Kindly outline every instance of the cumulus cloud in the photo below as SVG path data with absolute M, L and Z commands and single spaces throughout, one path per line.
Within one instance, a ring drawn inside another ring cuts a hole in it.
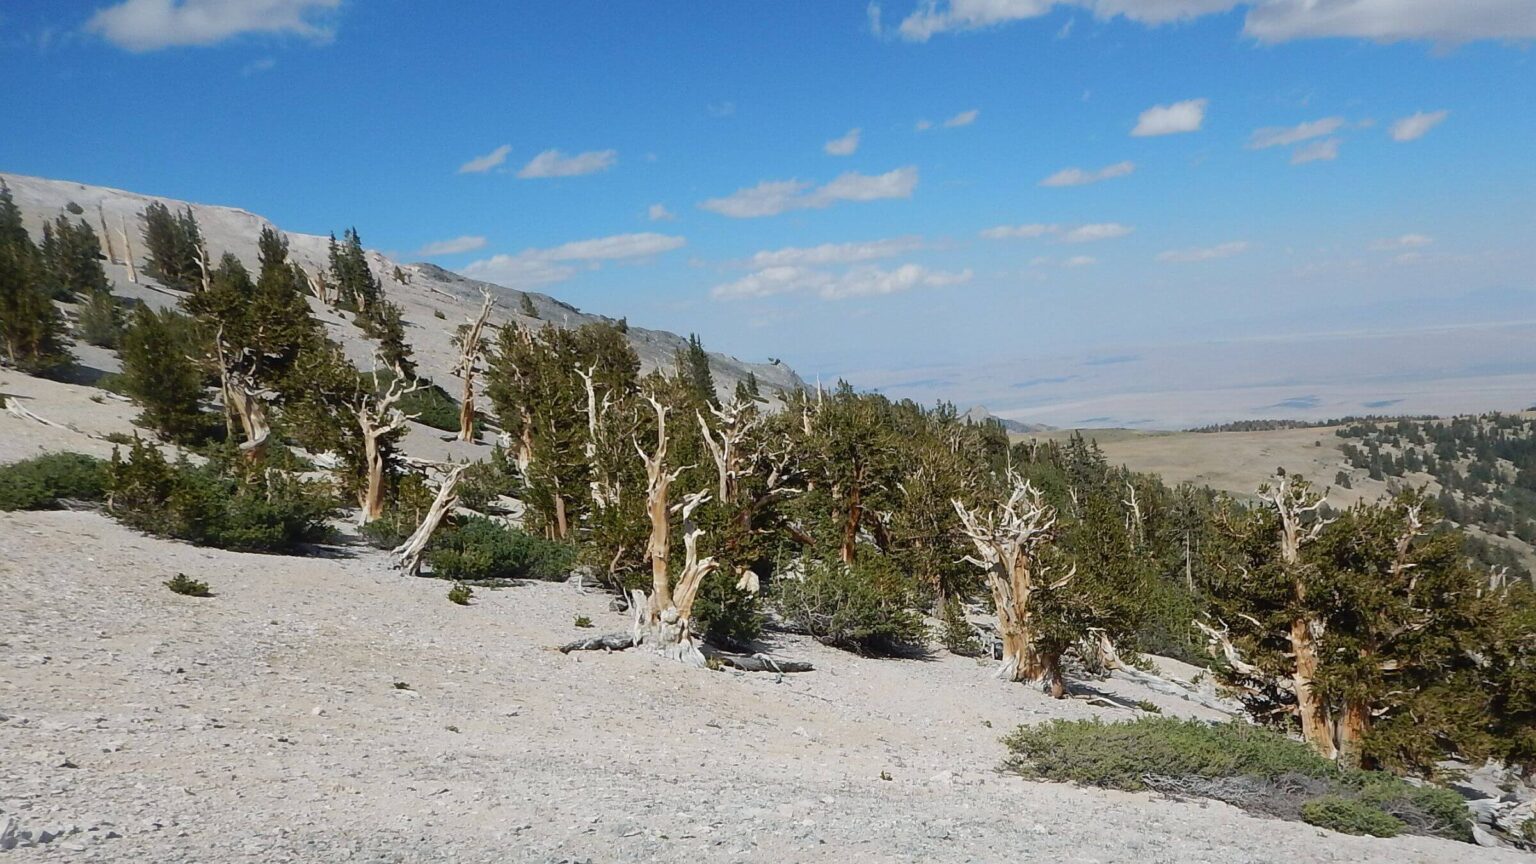
M 971 109 L 962 111 L 944 121 L 943 126 L 947 128 L 953 128 L 967 126 L 973 124 L 978 118 L 980 113 L 980 109 Z
M 651 221 L 670 221 L 675 219 L 676 215 L 669 210 L 663 203 L 656 203 L 649 206 L 647 210 L 647 218 Z
M 463 174 L 468 173 L 483 173 L 504 164 L 511 151 L 511 146 L 504 144 L 487 154 L 473 158 L 460 166 L 457 173 Z
M 968 282 L 974 275 L 970 269 L 954 272 L 936 271 L 917 264 L 908 263 L 892 269 L 884 269 L 873 266 L 859 266 L 837 274 L 802 266 L 777 266 L 767 267 L 732 282 L 716 286 L 712 291 L 714 298 L 723 300 L 764 297 L 787 293 L 814 292 L 825 300 L 834 300 L 895 294 L 921 287 L 944 287 Z
M 1046 187 L 1067 187 L 1092 184 L 1115 178 L 1126 176 L 1134 172 L 1135 166 L 1133 162 L 1125 161 L 1094 171 L 1073 167 L 1064 169 L 1053 174 L 1040 181 L 1039 185 Z
M 1417 112 L 1411 115 L 1399 119 L 1392 124 L 1389 131 L 1393 140 L 1399 142 L 1406 142 L 1416 140 L 1422 137 L 1448 117 L 1449 112 L 1445 110 L 1431 112 Z
M 1372 244 L 1372 249 L 1376 251 L 1395 251 L 1420 248 L 1434 243 L 1432 238 L 1423 234 L 1411 233 L 1396 237 L 1379 240 Z
M 1332 161 L 1338 158 L 1340 141 L 1337 137 L 1316 141 L 1294 150 L 1290 160 L 1291 165 L 1300 165 L 1320 161 Z
M 907 41 L 924 42 L 941 33 L 981 29 L 1043 16 L 1059 6 L 1089 9 L 1098 19 L 1121 17 L 1151 26 L 1247 7 L 1243 33 L 1262 42 L 1274 43 L 1307 38 L 1350 37 L 1386 42 L 1418 39 L 1453 45 L 1481 39 L 1512 40 L 1536 38 L 1536 7 L 1527 0 L 920 0 L 913 12 L 903 19 L 896 32 Z
M 419 256 L 428 257 L 455 254 L 472 251 L 482 248 L 486 245 L 486 237 L 467 235 L 451 239 L 429 243 L 416 252 Z
M 1255 130 L 1252 134 L 1248 145 L 1249 149 L 1264 149 L 1290 145 L 1312 139 L 1331 135 L 1345 125 L 1345 117 L 1333 116 L 1288 127 L 1266 127 Z
M 1213 246 L 1164 251 L 1156 256 L 1157 261 L 1171 263 L 1186 263 L 1201 262 L 1230 257 L 1247 251 L 1251 245 L 1246 241 L 1234 241 Z
M 1209 99 L 1200 98 L 1177 102 L 1169 105 L 1158 105 L 1143 111 L 1139 116 L 1138 121 L 1131 134 L 1137 137 L 1149 137 L 1198 131 L 1202 125 Z
M 867 175 L 856 172 L 847 172 L 819 187 L 801 180 L 763 181 L 756 186 L 744 188 L 728 196 L 703 201 L 698 206 L 702 209 L 734 218 L 756 218 L 776 215 L 792 210 L 825 208 L 840 201 L 866 201 L 895 198 L 909 198 L 918 182 L 918 169 L 912 165 L 878 175 Z
M 245 33 L 293 35 L 319 42 L 328 41 L 334 32 L 325 22 L 328 13 L 341 6 L 341 0 L 124 0 L 95 12 L 85 25 L 85 29 L 128 51 L 142 53 L 171 47 L 212 45 Z
M 617 161 L 617 150 L 590 151 L 568 156 L 556 149 L 549 149 L 540 153 L 518 171 L 517 176 L 523 179 L 548 178 L 578 176 L 604 171 L 612 167 Z
M 828 141 L 824 146 L 824 150 L 827 154 L 837 156 L 846 156 L 853 155 L 859 146 L 861 130 L 854 127 L 841 137 Z
M 556 247 L 527 249 L 515 254 L 500 254 L 470 263 L 461 271 L 467 276 L 514 288 L 524 289 L 566 280 L 574 276 L 580 266 L 595 269 L 604 261 L 646 258 L 685 246 L 686 238 L 647 232 L 611 236 L 571 242 Z
M 829 243 L 808 247 L 787 247 L 776 250 L 759 251 L 744 262 L 745 266 L 758 269 L 780 266 L 790 266 L 848 264 L 893 257 L 921 248 L 923 242 L 917 237 L 904 237 L 862 242 L 855 242 L 835 244 Z
M 980 236 L 987 239 L 1029 239 L 1038 238 L 1059 231 L 1059 227 L 1055 225 L 1033 223 L 1020 225 L 1001 225 L 986 229 L 980 232 Z

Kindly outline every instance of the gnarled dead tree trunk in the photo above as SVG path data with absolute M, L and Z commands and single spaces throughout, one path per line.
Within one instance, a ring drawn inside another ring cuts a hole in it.
M 233 423 L 239 423 L 244 440 L 238 447 L 250 461 L 258 461 L 264 453 L 271 430 L 261 390 L 249 376 L 235 368 L 235 361 L 230 355 L 231 349 L 225 344 L 222 324 L 213 342 L 214 358 L 220 376 L 221 390 L 226 416 L 226 427 L 232 432 Z
M 359 502 L 362 522 L 366 523 L 382 515 L 385 495 L 386 457 L 383 447 L 383 438 L 404 427 L 407 421 L 414 419 L 418 415 L 407 415 L 398 408 L 398 403 L 405 395 L 424 388 L 427 384 L 419 379 L 409 380 L 397 366 L 387 389 L 383 394 L 376 395 L 379 382 L 377 367 L 374 372 L 375 393 L 364 394 L 354 412 L 363 439 L 366 480 L 359 492 Z
M 718 434 L 712 431 L 702 413 L 696 411 L 696 417 L 706 445 L 716 465 L 718 477 L 717 499 L 725 504 L 736 503 L 742 468 L 742 444 L 761 418 L 753 409 L 754 404 L 748 400 L 737 398 L 727 405 L 719 407 L 710 406 L 710 411 L 718 422 Z
M 469 467 L 468 463 L 454 465 L 449 468 L 427 513 L 413 533 L 391 552 L 395 567 L 409 576 L 419 575 L 422 556 L 430 539 L 446 516 L 457 503 L 456 489 L 463 472 Z
M 127 266 L 129 283 L 138 284 L 138 277 L 135 262 L 135 258 L 130 237 L 126 229 L 125 219 L 120 215 L 120 231 L 125 249 L 125 262 Z
M 1327 500 L 1304 484 L 1298 484 L 1282 473 L 1272 483 L 1261 488 L 1259 498 L 1275 510 L 1280 522 L 1280 558 L 1291 582 L 1293 598 L 1297 609 L 1306 609 L 1307 591 L 1304 567 L 1300 557 L 1303 547 L 1315 540 L 1330 521 L 1316 517 Z M 1320 755 L 1331 759 L 1337 756 L 1334 725 L 1328 708 L 1317 692 L 1315 681 L 1320 661 L 1317 645 L 1323 634 L 1324 621 L 1303 611 L 1291 620 L 1289 635 L 1294 664 L 1292 683 L 1303 738 Z
M 463 379 L 463 394 L 461 403 L 459 441 L 471 441 L 474 437 L 474 422 L 476 417 L 474 379 L 480 359 L 481 333 L 488 320 L 493 304 L 493 299 L 488 289 L 481 288 L 483 303 L 479 313 L 465 333 L 461 345 L 461 356 L 454 373 Z
M 964 560 L 984 569 L 996 606 L 1004 657 L 997 676 L 1013 681 L 1039 683 L 1059 699 L 1066 693 L 1059 658 L 1041 650 L 1036 642 L 1037 629 L 1031 602 L 1034 592 L 1063 588 L 1075 574 L 1075 569 L 1050 582 L 1039 557 L 1044 547 L 1053 540 L 1057 514 L 1030 483 L 1014 476 L 1011 496 L 997 511 L 985 513 L 965 507 L 958 499 L 952 502 L 967 535 L 979 553 Z

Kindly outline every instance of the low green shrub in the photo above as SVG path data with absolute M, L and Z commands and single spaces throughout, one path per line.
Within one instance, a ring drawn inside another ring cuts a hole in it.
M 424 388 L 405 394 L 398 403 L 398 408 L 408 415 L 413 415 L 416 422 L 444 431 L 457 432 L 459 428 L 460 403 L 439 385 L 429 383 Z M 387 390 L 394 377 L 391 373 L 382 370 L 378 375 L 379 391 Z M 373 375 L 363 376 L 364 387 L 374 389 Z
M 590 617 L 582 615 L 584 616 L 576 616 L 573 623 L 576 628 L 592 628 L 594 625 Z
M 810 562 L 804 577 L 778 580 L 775 601 L 782 618 L 792 627 L 804 631 L 824 644 L 868 654 L 906 654 L 924 650 L 929 633 L 921 615 L 914 611 L 915 593 L 908 579 L 884 556 L 865 556 L 849 566 L 835 560 Z
M 458 605 L 469 605 L 471 599 L 473 595 L 473 588 L 460 582 L 455 582 L 449 589 L 447 593 L 447 597 L 449 601 Z
M 434 576 L 461 581 L 520 579 L 555 581 L 566 578 L 575 559 L 575 550 L 571 546 L 531 535 L 484 517 L 472 517 L 460 523 L 442 526 L 434 537 L 425 556 Z
M 260 552 L 295 552 L 304 544 L 322 541 L 330 535 L 327 521 L 337 512 L 329 485 L 301 480 L 258 463 L 210 461 L 197 467 L 182 459 L 169 464 L 159 450 L 136 440 L 125 460 L 116 449 L 107 472 L 108 512 L 125 524 L 144 532 L 228 550 Z
M 1417 786 L 1387 773 L 1344 769 L 1312 752 L 1307 746 L 1270 730 L 1239 723 L 1214 724 L 1161 717 L 1144 717 L 1130 722 L 1112 723 L 1058 720 L 1035 726 L 1022 726 L 1003 739 L 1010 753 L 1004 767 L 1031 778 L 1135 791 L 1149 789 L 1221 800 L 1252 811 L 1309 822 L 1336 830 L 1390 836 L 1380 831 L 1408 831 L 1470 842 L 1471 820 L 1458 794 L 1434 786 Z
M 210 597 L 211 593 L 207 583 L 189 577 L 182 573 L 178 573 L 164 583 L 169 590 L 179 595 L 194 597 Z
M 957 598 L 949 597 L 944 605 L 940 641 L 948 651 L 959 656 L 968 657 L 979 657 L 983 655 L 985 647 L 966 617 L 962 606 Z
M 1309 824 L 1346 834 L 1391 837 L 1398 835 L 1405 826 L 1400 820 L 1362 801 L 1335 795 L 1328 795 L 1301 804 L 1301 818 Z
M 706 639 L 728 643 L 745 643 L 757 638 L 762 632 L 764 620 L 759 594 L 736 588 L 739 576 L 726 569 L 717 569 L 704 577 L 696 596 L 690 619 L 695 631 L 704 635 Z
M 34 510 L 57 509 L 63 500 L 100 501 L 105 497 L 106 472 L 104 460 L 78 453 L 56 453 L 36 457 L 0 467 L 0 510 Z

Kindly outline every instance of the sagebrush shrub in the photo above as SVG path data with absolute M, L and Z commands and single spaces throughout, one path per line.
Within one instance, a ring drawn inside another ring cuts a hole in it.
M 55 509 L 65 500 L 100 501 L 105 497 L 106 472 L 104 460 L 78 453 L 58 453 L 36 457 L 0 467 L 0 510 L 32 510 Z
M 1392 816 L 1364 802 L 1335 795 L 1329 795 L 1301 804 L 1302 819 L 1309 824 L 1347 834 L 1392 837 L 1398 835 L 1405 828 L 1404 823 Z
M 571 546 L 531 535 L 478 515 L 457 524 L 444 525 L 434 537 L 425 556 L 434 576 L 461 581 L 507 579 L 530 579 L 552 581 L 565 579 L 574 561 L 575 551 Z
M 447 593 L 447 597 L 450 602 L 459 605 L 469 605 L 471 599 L 473 595 L 473 590 L 470 586 L 466 585 L 461 582 L 455 582 L 449 589 Z
M 185 596 L 198 597 L 207 597 L 211 596 L 208 584 L 190 577 L 183 573 L 178 573 L 163 584 L 174 593 Z

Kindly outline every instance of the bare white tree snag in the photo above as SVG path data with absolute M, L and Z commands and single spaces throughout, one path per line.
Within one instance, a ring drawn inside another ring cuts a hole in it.
M 1030 602 L 1035 591 L 1063 588 L 1075 574 L 1075 570 L 1050 583 L 1040 561 L 1041 550 L 1054 539 L 1056 513 L 1030 483 L 1012 475 L 1013 489 L 1008 500 L 997 511 L 985 513 L 967 508 L 958 499 L 952 502 L 966 533 L 979 554 L 964 559 L 984 570 L 993 594 L 1002 641 L 1003 660 L 997 676 L 1013 681 L 1040 683 L 1059 699 L 1066 695 L 1058 658 L 1040 651 L 1035 642 L 1036 629 Z
M 493 304 L 492 296 L 488 289 L 482 288 L 483 303 L 479 314 L 472 322 L 462 341 L 460 358 L 454 373 L 463 379 L 463 396 L 461 406 L 459 440 L 470 441 L 474 439 L 475 400 L 474 377 L 481 358 L 481 333 L 489 317 Z
M 718 422 L 718 440 L 701 412 L 695 413 L 707 447 L 717 467 L 718 481 L 717 499 L 723 503 L 732 503 L 736 501 L 742 469 L 742 443 L 760 419 L 751 400 L 736 397 L 727 405 L 719 407 L 710 406 L 710 411 Z
M 422 556 L 430 539 L 448 513 L 452 510 L 458 501 L 456 489 L 463 472 L 469 467 L 468 463 L 450 466 L 426 515 L 410 537 L 391 552 L 395 567 L 409 576 L 419 575 Z
M 199 268 L 201 280 L 200 281 L 200 291 L 205 292 L 209 291 L 211 287 L 211 270 L 205 244 L 199 243 L 196 247 L 196 252 L 195 261 Z
M 125 249 L 126 263 L 128 270 L 128 275 L 130 283 L 137 284 L 139 280 L 137 274 L 135 263 L 135 258 L 129 234 L 126 229 L 125 217 L 120 214 L 120 231 Z
M 312 274 L 300 268 L 311 293 L 315 297 L 323 304 L 328 305 L 332 302 L 328 284 L 323 273 Z
M 1127 531 L 1133 543 L 1140 543 L 1143 535 L 1143 522 L 1142 515 L 1138 500 L 1137 491 L 1133 483 L 1127 480 L 1126 485 L 1130 497 L 1122 502 L 1130 509 L 1127 518 Z
M 1326 501 L 1325 495 L 1318 494 L 1305 484 L 1296 482 L 1282 472 L 1272 482 L 1260 488 L 1259 497 L 1279 516 L 1281 561 L 1291 579 L 1293 598 L 1298 609 L 1304 609 L 1307 600 L 1305 575 L 1301 558 L 1301 550 L 1316 539 L 1330 521 L 1317 516 Z M 1323 634 L 1324 624 L 1319 618 L 1299 613 L 1291 622 L 1290 640 L 1294 663 L 1293 686 L 1303 737 L 1319 755 L 1332 759 L 1337 756 L 1333 724 L 1327 706 L 1317 693 L 1314 683 L 1320 661 L 1317 644 Z
M 101 240 L 107 260 L 111 264 L 120 264 L 118 258 L 101 202 L 98 202 L 98 214 L 101 231 Z
M 1124 662 L 1109 636 L 1101 629 L 1095 628 L 1089 632 L 1093 642 L 1092 649 L 1098 656 L 1099 663 L 1106 670 L 1117 673 L 1154 691 L 1198 704 L 1229 715 L 1238 715 L 1242 707 L 1231 702 L 1207 696 L 1193 683 L 1174 677 L 1165 677 L 1139 669 Z
M 386 464 L 381 442 L 384 437 L 401 428 L 418 415 L 407 415 L 396 406 L 404 396 L 428 386 L 423 379 L 409 380 L 397 366 L 388 387 L 382 395 L 375 395 L 380 384 L 376 366 L 373 373 L 375 392 L 364 394 L 355 409 L 355 417 L 363 437 L 365 461 L 367 475 L 365 487 L 359 492 L 359 504 L 363 524 L 381 516 L 384 506 Z
M 245 440 L 239 445 L 242 452 L 252 461 L 258 460 L 264 453 L 271 430 L 267 417 L 266 407 L 262 392 L 248 376 L 233 368 L 233 362 L 223 336 L 222 324 L 214 339 L 214 361 L 218 366 L 228 431 L 233 432 L 233 423 L 238 422 Z
M 595 364 L 586 369 L 576 368 L 576 374 L 582 379 L 586 398 L 586 409 L 588 436 L 583 446 L 585 456 L 594 469 L 589 485 L 594 504 L 599 510 L 620 504 L 622 490 L 618 479 L 602 469 L 598 458 L 600 446 L 600 430 L 613 404 L 612 392 L 605 392 L 600 402 L 597 396 L 594 380 L 596 369 Z M 615 562 L 623 554 L 621 549 L 615 556 Z

